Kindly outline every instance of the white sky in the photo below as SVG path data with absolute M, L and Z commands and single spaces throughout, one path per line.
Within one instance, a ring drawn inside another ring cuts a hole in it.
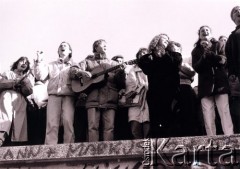
M 10 70 L 10 65 L 21 56 L 28 56 L 31 62 L 36 56 L 36 51 L 40 50 L 44 51 L 48 62 L 58 59 L 57 48 L 62 41 L 66 41 L 71 44 L 73 51 L 73 59 L 78 62 L 84 59 L 88 54 L 92 54 L 92 45 L 94 41 L 101 38 L 106 40 L 108 45 L 108 57 L 110 58 L 115 55 L 120 54 L 124 56 L 126 60 L 134 59 L 136 53 L 140 47 L 147 47 L 152 38 L 159 33 L 167 33 L 171 39 L 182 44 L 183 48 L 183 57 L 190 57 L 191 51 L 198 37 L 197 32 L 200 26 L 204 25 L 208 25 L 212 28 L 214 37 L 218 38 L 221 35 L 229 35 L 231 31 L 235 29 L 235 25 L 230 18 L 230 12 L 233 7 L 240 4 L 240 0 L 0 0 L 0 51 L 1 62 L 0 67 L 0 71 Z

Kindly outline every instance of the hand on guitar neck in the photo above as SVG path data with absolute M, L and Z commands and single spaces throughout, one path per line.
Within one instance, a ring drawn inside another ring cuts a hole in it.
M 125 63 L 124 63 L 120 65 L 120 69 L 124 70 L 126 68 L 127 64 Z

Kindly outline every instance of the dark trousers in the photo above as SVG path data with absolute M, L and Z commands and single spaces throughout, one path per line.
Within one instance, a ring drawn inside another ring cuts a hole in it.
M 83 142 L 88 141 L 87 138 L 88 137 L 87 134 L 87 124 L 88 126 L 87 121 L 88 121 L 87 116 L 87 112 L 85 106 L 79 105 L 78 104 L 75 108 L 74 123 L 75 138 L 75 142 Z
M 39 109 L 37 105 L 34 102 L 34 105 L 28 105 L 27 109 L 28 127 L 28 144 L 33 145 L 37 145 L 44 144 L 46 128 L 46 107 L 41 108 Z
M 132 139 L 132 133 L 131 135 L 130 125 L 128 121 L 128 108 L 125 108 L 119 107 L 117 111 L 116 110 L 115 125 L 115 131 L 114 135 L 115 140 L 127 140 Z
M 147 100 L 149 108 L 151 134 L 150 134 L 152 138 L 154 138 L 169 137 L 174 136 L 174 122 L 173 113 L 171 107 L 174 97 L 175 97 L 176 89 L 170 88 L 164 88 L 166 89 L 162 89 L 159 91 L 151 91 L 149 90 L 147 94 Z
M 151 123 L 147 122 L 140 123 L 136 121 L 131 121 L 130 123 L 131 127 L 131 131 L 134 139 L 139 139 L 148 138 L 150 135 L 149 136 L 150 132 L 150 124 Z
M 199 110 L 200 106 L 200 104 L 197 99 L 197 97 L 194 91 L 190 85 L 186 85 L 182 84 L 184 85 L 180 85 L 180 89 L 178 94 L 177 95 L 176 99 L 177 105 L 176 103 L 176 108 L 174 109 L 175 123 L 177 125 L 176 130 L 176 136 L 192 136 L 203 135 L 204 133 L 204 129 L 202 112 Z
M 229 97 L 230 112 L 231 114 L 234 127 L 234 133 L 240 133 L 240 96 L 233 96 Z

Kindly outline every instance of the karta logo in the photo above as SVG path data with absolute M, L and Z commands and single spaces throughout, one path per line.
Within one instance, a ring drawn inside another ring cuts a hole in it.
M 232 145 L 225 144 L 224 146 L 220 147 L 214 143 L 212 138 L 207 145 L 193 145 L 192 147 L 188 147 L 185 145 L 176 145 L 170 143 L 171 138 L 156 139 L 152 138 L 152 139 L 149 138 L 144 140 L 143 145 L 143 152 L 144 158 L 142 162 L 144 166 L 166 166 L 170 167 L 177 166 L 187 166 L 198 167 L 205 166 L 214 167 L 218 165 L 227 166 L 234 166 L 239 165 L 240 158 L 239 151 L 240 150 L 239 145 L 237 147 Z

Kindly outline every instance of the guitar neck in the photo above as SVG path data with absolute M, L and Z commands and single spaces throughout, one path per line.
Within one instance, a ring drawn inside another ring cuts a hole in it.
M 133 60 L 132 60 L 125 62 L 122 64 L 118 65 L 115 66 L 101 72 L 95 74 L 92 76 L 96 77 L 100 76 L 115 70 L 121 67 L 123 64 L 129 65 L 136 63 L 136 59 L 135 59 Z
M 96 77 L 100 76 L 115 70 L 119 68 L 121 65 L 116 65 L 118 66 L 115 66 L 104 71 L 94 74 L 93 76 Z

